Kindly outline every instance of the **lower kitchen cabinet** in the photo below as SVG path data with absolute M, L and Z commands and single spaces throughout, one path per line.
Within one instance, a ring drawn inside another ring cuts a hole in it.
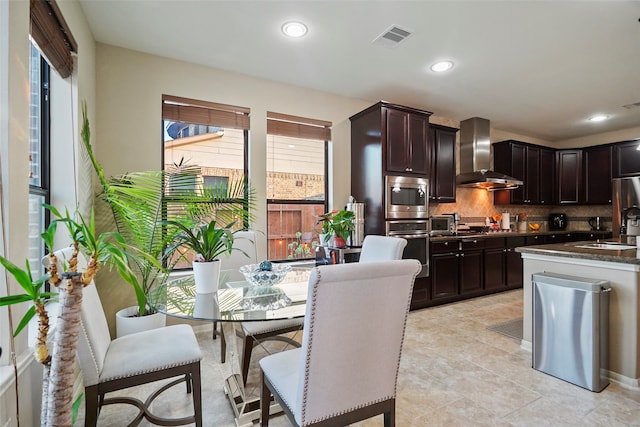
M 431 262 L 430 267 L 431 289 L 431 301 L 444 300 L 448 300 L 459 295 L 459 260 L 460 256 L 458 239 L 450 241 L 431 243 Z
M 525 237 L 521 236 L 517 236 L 515 237 L 507 237 L 506 240 L 505 275 L 505 284 L 508 289 L 518 288 L 523 286 L 523 262 L 520 253 L 515 250 L 518 247 L 525 246 Z
M 505 279 L 506 253 L 504 238 L 487 238 L 485 242 L 484 259 L 484 289 L 493 291 L 494 290 L 504 289 L 506 284 Z
M 483 283 L 482 279 L 483 275 L 484 267 L 483 247 L 486 239 L 461 239 L 461 251 L 459 261 L 459 274 L 460 294 L 468 296 L 481 293 L 483 289 Z
M 598 232 L 580 231 L 568 233 L 563 231 L 554 233 L 529 234 L 525 236 L 496 237 L 490 236 L 479 238 L 454 238 L 430 242 L 430 277 L 416 279 L 410 308 L 413 310 L 507 290 L 521 288 L 523 284 L 523 266 L 521 255 L 515 248 L 524 246 L 611 238 L 611 232 Z

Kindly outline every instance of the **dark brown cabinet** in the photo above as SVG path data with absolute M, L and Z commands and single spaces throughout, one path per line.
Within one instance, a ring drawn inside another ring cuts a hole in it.
M 488 238 L 485 243 L 484 258 L 484 290 L 493 290 L 504 289 L 506 284 L 505 279 L 506 251 L 505 249 L 504 238 Z
M 640 175 L 640 151 L 638 148 L 640 145 L 640 139 L 627 141 L 616 143 L 614 147 L 613 178 L 619 178 L 635 176 Z
M 612 204 L 612 187 L 611 183 L 612 177 L 612 161 L 613 145 L 606 145 L 587 148 L 583 149 L 584 194 L 584 203 L 589 204 Z
M 382 107 L 383 113 L 386 117 L 385 121 L 386 139 L 387 171 L 393 173 L 403 173 L 424 175 L 428 173 L 430 161 L 430 151 L 428 145 L 429 115 L 413 113 L 389 107 Z
M 555 150 L 542 147 L 540 149 L 539 198 L 539 204 L 551 204 L 555 203 L 555 183 L 556 179 L 555 156 Z
M 558 150 L 556 153 L 556 162 L 558 182 L 557 190 L 558 204 L 577 204 L 581 202 L 582 198 L 582 183 L 583 179 L 582 168 L 582 150 Z
M 505 284 L 508 289 L 523 287 L 523 263 L 520 252 L 515 251 L 517 247 L 525 246 L 525 237 L 521 236 L 515 237 L 507 237 L 505 242 L 506 246 L 506 256 L 505 261 L 506 265 L 505 270 Z
M 483 259 L 483 250 L 485 239 L 461 239 L 461 249 L 459 267 L 460 294 L 465 295 L 476 294 L 482 291 L 483 285 L 482 279 L 484 270 Z
M 430 199 L 435 202 L 443 203 L 450 202 L 455 202 L 456 196 L 456 187 L 455 183 L 456 173 L 455 146 L 457 129 L 445 126 L 430 124 L 431 171 L 430 176 Z
M 495 204 L 551 204 L 554 200 L 554 190 L 555 150 L 516 141 L 510 140 L 497 143 L 493 145 L 494 153 L 494 167 L 495 171 L 503 173 L 523 181 L 523 185 L 513 190 L 495 191 L 494 196 Z
M 429 170 L 431 150 L 429 146 L 429 131 L 428 124 L 430 112 L 383 102 L 379 102 L 351 117 L 351 194 L 360 202 L 365 203 L 365 234 L 385 235 L 384 188 L 385 176 L 392 175 L 429 177 Z
M 431 300 L 434 301 L 453 298 L 459 295 L 459 260 L 460 256 L 459 245 L 459 241 L 453 240 L 451 241 L 431 243 L 431 263 L 430 267 L 431 289 Z

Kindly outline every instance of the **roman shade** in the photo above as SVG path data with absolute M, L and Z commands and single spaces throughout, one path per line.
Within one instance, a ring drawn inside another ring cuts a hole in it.
M 300 117 L 272 112 L 267 112 L 267 133 L 271 135 L 276 135 L 306 139 L 315 139 L 325 141 L 331 140 L 331 129 L 332 123 L 325 121 Z
M 63 79 L 70 76 L 73 70 L 73 62 L 71 54 L 77 52 L 77 44 L 58 7 L 55 0 L 30 0 L 30 33 L 33 40 L 51 65 L 60 75 Z
M 162 116 L 164 120 L 212 126 L 249 130 L 250 121 L 249 120 L 250 109 L 243 107 L 185 98 L 167 95 L 163 95 L 162 100 Z

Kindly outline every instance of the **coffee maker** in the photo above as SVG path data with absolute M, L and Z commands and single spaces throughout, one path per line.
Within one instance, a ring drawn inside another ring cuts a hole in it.
M 550 213 L 548 221 L 548 228 L 551 230 L 565 230 L 567 226 L 568 221 L 567 219 L 567 215 L 563 213 Z

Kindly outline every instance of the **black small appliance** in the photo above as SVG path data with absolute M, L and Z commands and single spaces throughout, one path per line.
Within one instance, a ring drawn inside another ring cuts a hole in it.
M 548 226 L 550 230 L 562 230 L 566 229 L 567 225 L 567 218 L 566 214 L 562 213 L 551 213 L 549 216 Z

